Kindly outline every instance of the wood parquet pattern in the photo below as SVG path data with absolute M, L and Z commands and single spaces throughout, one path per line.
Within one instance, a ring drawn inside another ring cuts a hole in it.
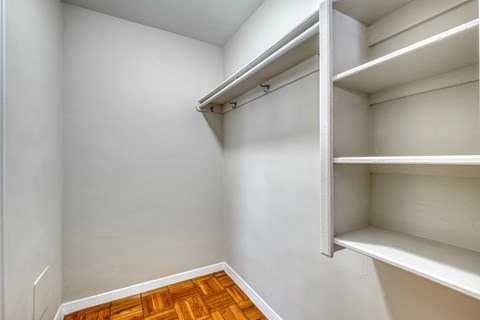
M 85 309 L 66 315 L 63 320 L 268 320 L 245 294 L 224 271 L 215 273 L 171 285 Z

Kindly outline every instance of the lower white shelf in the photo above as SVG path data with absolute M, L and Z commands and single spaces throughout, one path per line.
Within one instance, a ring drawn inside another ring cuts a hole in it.
M 358 230 L 335 235 L 334 242 L 341 246 L 369 256 L 426 278 L 480 300 L 480 253 L 454 246 L 413 236 L 406 234 L 371 226 Z
M 340 157 L 334 158 L 333 162 L 337 164 L 414 164 L 437 165 L 480 165 L 480 155 L 454 155 L 452 156 L 395 156 L 373 157 Z

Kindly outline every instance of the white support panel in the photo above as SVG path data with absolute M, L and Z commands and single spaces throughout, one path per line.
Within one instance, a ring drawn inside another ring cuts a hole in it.
M 334 158 L 334 164 L 388 164 L 395 165 L 408 164 L 431 165 L 480 165 L 480 155 L 456 155 L 454 156 L 397 156 L 375 157 L 340 157 Z
M 375 227 L 368 227 L 363 229 L 349 232 L 335 236 L 335 243 L 341 246 L 358 252 L 408 271 L 436 282 L 480 300 L 480 253 L 402 233 Z
M 319 56 L 320 76 L 320 86 L 319 90 L 320 96 L 320 167 L 321 176 L 320 178 L 321 184 L 321 210 L 320 214 L 321 222 L 321 253 L 332 258 L 334 252 L 333 235 L 333 148 L 332 125 L 332 105 L 333 101 L 332 70 L 333 66 L 332 61 L 332 0 L 324 0 L 320 5 L 319 17 L 320 23 L 320 42 L 321 44 Z
M 479 57 L 478 52 L 479 39 L 478 34 L 478 19 L 472 21 L 389 54 L 339 74 L 333 78 L 335 85 L 367 93 L 372 93 L 402 84 L 455 70 L 469 65 L 478 64 Z

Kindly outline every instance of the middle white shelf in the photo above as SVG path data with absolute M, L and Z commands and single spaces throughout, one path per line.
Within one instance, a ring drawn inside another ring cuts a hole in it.
M 337 157 L 332 161 L 336 164 L 390 164 L 394 165 L 407 164 L 436 165 L 480 165 L 480 155 L 455 155 L 451 156 L 394 156 L 372 157 Z

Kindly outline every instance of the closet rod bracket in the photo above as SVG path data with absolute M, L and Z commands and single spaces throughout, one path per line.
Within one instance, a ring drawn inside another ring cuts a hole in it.
M 198 107 L 198 106 L 199 105 L 195 106 L 196 111 L 201 113 L 205 113 L 209 111 L 206 111 Z M 209 108 L 210 112 L 213 113 L 217 113 L 219 112 L 215 112 L 215 109 L 216 105 L 210 105 Z
M 270 89 L 270 85 L 266 85 L 260 84 L 258 85 L 262 87 L 264 92 L 267 93 L 268 93 Z

